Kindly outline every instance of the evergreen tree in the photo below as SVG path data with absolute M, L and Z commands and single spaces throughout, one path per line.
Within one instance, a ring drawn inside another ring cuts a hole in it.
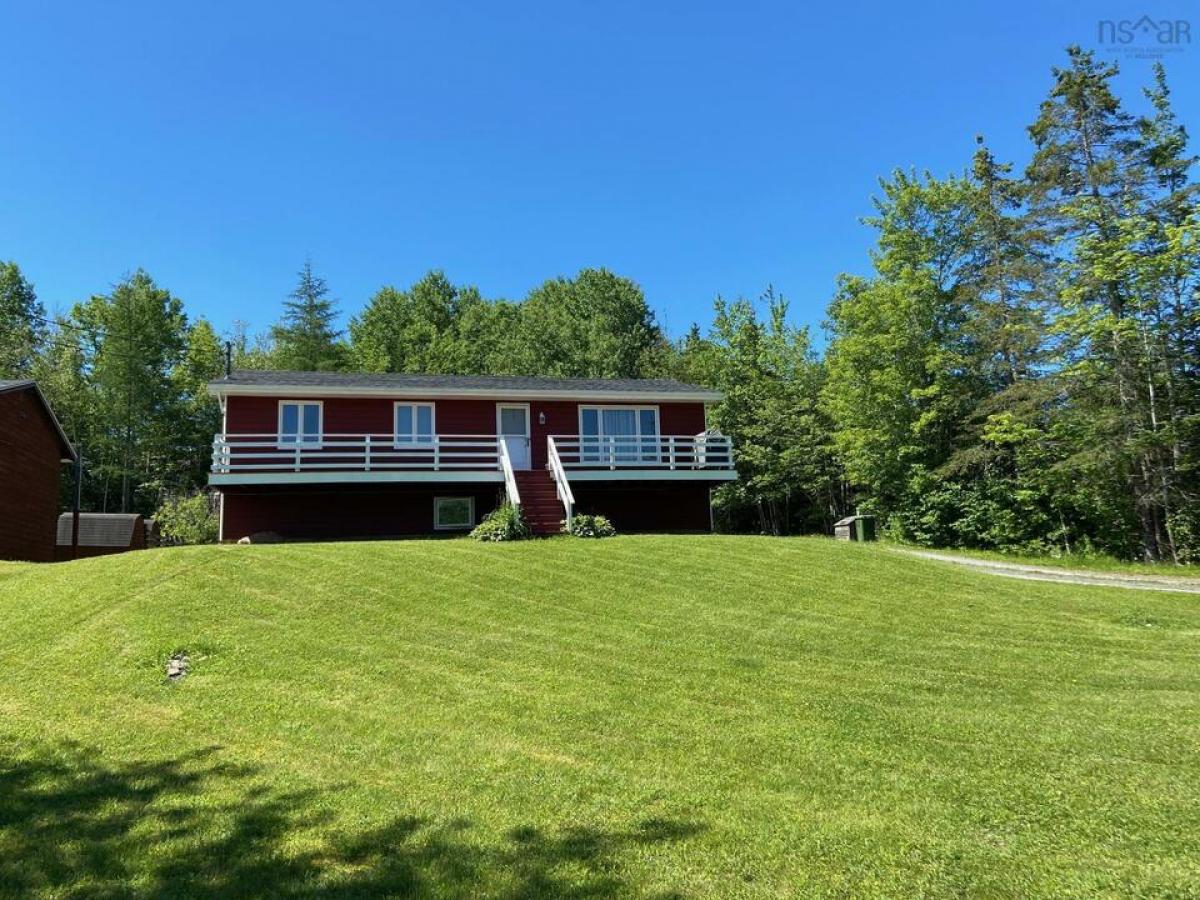
M 1170 515 L 1168 462 L 1162 447 L 1171 438 L 1163 430 L 1156 390 L 1161 368 L 1153 332 L 1160 310 L 1159 289 L 1148 285 L 1163 262 L 1153 248 L 1153 177 L 1146 164 L 1153 153 L 1139 137 L 1138 123 L 1124 111 L 1110 84 L 1118 71 L 1116 65 L 1096 63 L 1092 52 L 1071 47 L 1069 67 L 1054 70 L 1054 85 L 1030 131 L 1036 149 L 1027 173 L 1033 213 L 1056 240 L 1057 307 L 1054 323 L 1063 376 L 1071 402 L 1068 412 L 1076 416 L 1089 449 L 1126 480 L 1128 512 L 1139 524 L 1141 556 L 1150 560 L 1176 555 L 1169 529 Z
M 301 371 L 337 371 L 344 365 L 344 349 L 338 342 L 341 333 L 334 326 L 337 316 L 336 302 L 328 298 L 329 291 L 325 280 L 313 273 L 311 260 L 307 260 L 299 274 L 299 282 L 284 305 L 285 309 L 282 321 L 272 329 L 275 361 L 278 368 Z
M 1037 252 L 1040 236 L 1022 214 L 1025 190 L 1019 181 L 1010 177 L 1013 165 L 998 163 L 980 136 L 970 172 L 970 237 L 973 244 L 960 288 L 968 330 L 978 356 L 981 374 L 992 390 L 1003 390 L 1037 374 L 1044 361 L 1043 349 L 1045 322 L 1041 306 L 1046 292 L 1046 268 Z
M 1171 105 L 1164 67 L 1158 62 L 1154 68 L 1154 84 L 1144 91 L 1154 113 L 1138 120 L 1137 152 L 1151 180 L 1151 191 L 1141 215 L 1143 239 L 1132 265 L 1142 297 L 1139 327 L 1147 365 L 1145 391 L 1154 456 L 1153 470 L 1157 479 L 1167 548 L 1175 561 L 1200 559 L 1200 303 L 1200 225 L 1197 199 L 1200 187 L 1189 180 L 1197 157 L 1189 153 L 1187 130 L 1178 122 Z
M 1036 553 L 1051 541 L 1070 547 L 1066 521 L 1076 522 L 1078 517 L 1061 509 L 1060 496 L 1044 469 L 1055 464 L 1054 443 L 1045 439 L 1050 423 L 1045 411 L 1057 386 L 1045 370 L 1047 268 L 1038 251 L 1044 238 L 1024 214 L 1025 185 L 1011 177 L 1012 165 L 998 162 L 980 137 L 969 173 L 969 232 L 972 246 L 958 291 L 964 305 L 962 326 L 970 353 L 967 364 L 980 380 L 975 405 L 962 423 L 952 455 L 926 481 L 920 503 L 924 525 L 939 521 L 945 527 L 941 538 L 989 548 L 1019 547 Z

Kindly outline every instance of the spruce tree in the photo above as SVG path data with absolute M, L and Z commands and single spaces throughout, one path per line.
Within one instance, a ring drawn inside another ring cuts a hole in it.
M 1140 293 L 1140 333 L 1147 364 L 1144 376 L 1151 438 L 1143 442 L 1152 459 L 1166 548 L 1175 561 L 1194 560 L 1200 553 L 1200 377 L 1200 225 L 1197 219 L 1199 186 L 1189 180 L 1197 158 L 1188 151 L 1188 134 L 1173 112 L 1164 66 L 1155 64 L 1153 85 L 1144 91 L 1154 113 L 1138 120 L 1137 151 L 1150 180 L 1150 190 L 1140 217 L 1138 252 L 1130 268 L 1136 275 Z
M 1069 68 L 1054 70 L 1055 83 L 1030 131 L 1036 150 L 1026 175 L 1034 214 L 1054 240 L 1056 277 L 1054 332 L 1074 427 L 1094 466 L 1119 473 L 1128 487 L 1125 509 L 1138 526 L 1140 555 L 1150 560 L 1176 555 L 1170 534 L 1163 443 L 1169 439 L 1160 415 L 1161 361 L 1153 333 L 1160 310 L 1155 276 L 1165 260 L 1154 248 L 1154 181 L 1143 129 L 1122 107 L 1110 84 L 1118 72 L 1117 65 L 1097 63 L 1092 52 L 1071 47 Z
M 299 274 L 299 282 L 284 304 L 284 314 L 280 323 L 273 327 L 272 336 L 275 343 L 275 361 L 279 368 L 300 371 L 335 371 L 343 367 L 343 348 L 338 342 L 341 332 L 333 327 L 338 315 L 335 301 L 328 298 L 329 291 L 325 280 L 313 272 L 311 260 L 307 260 Z
M 1044 322 L 1039 305 L 1040 293 L 1044 286 L 1044 269 L 1035 251 L 1036 231 L 1020 213 L 1025 194 L 1020 180 L 1010 177 L 1013 165 L 998 162 L 980 137 L 970 172 L 971 196 L 971 230 L 974 248 L 959 290 L 967 309 L 968 328 L 978 352 L 980 369 L 994 391 L 1004 390 L 1031 376 L 1040 364 Z

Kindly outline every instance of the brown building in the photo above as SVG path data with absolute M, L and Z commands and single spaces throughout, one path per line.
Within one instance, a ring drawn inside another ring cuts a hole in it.
M 75 453 L 37 384 L 31 380 L 0 382 L 0 559 L 53 562 L 55 556 L 56 528 L 60 499 L 61 464 L 75 461 Z

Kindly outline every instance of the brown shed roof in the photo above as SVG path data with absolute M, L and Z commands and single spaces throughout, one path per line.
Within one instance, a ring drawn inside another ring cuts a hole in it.
M 134 529 L 142 524 L 142 516 L 138 514 L 98 513 L 80 513 L 79 545 L 83 547 L 129 547 L 133 541 Z M 62 546 L 72 546 L 73 512 L 60 514 L 57 525 L 57 545 Z

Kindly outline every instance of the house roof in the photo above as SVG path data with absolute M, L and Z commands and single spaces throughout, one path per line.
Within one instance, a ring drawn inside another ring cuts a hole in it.
M 209 384 L 209 391 L 216 395 L 259 395 L 308 397 L 345 396 L 477 397 L 503 399 L 600 399 L 624 401 L 644 400 L 718 402 L 723 395 L 713 390 L 668 379 L 592 379 L 519 376 L 493 376 L 296 372 L 256 370 L 235 370 L 227 377 Z
M 0 380 L 0 394 L 24 390 L 32 390 L 37 397 L 46 414 L 53 425 L 65 454 L 60 460 L 64 462 L 74 462 L 76 458 L 74 447 L 68 439 L 48 402 L 37 383 L 31 379 L 23 380 Z
M 142 516 L 138 514 L 106 513 L 80 513 L 79 545 L 87 547 L 128 547 L 132 542 L 135 527 L 141 522 Z M 72 546 L 73 512 L 60 514 L 57 525 L 57 545 L 62 546 Z

